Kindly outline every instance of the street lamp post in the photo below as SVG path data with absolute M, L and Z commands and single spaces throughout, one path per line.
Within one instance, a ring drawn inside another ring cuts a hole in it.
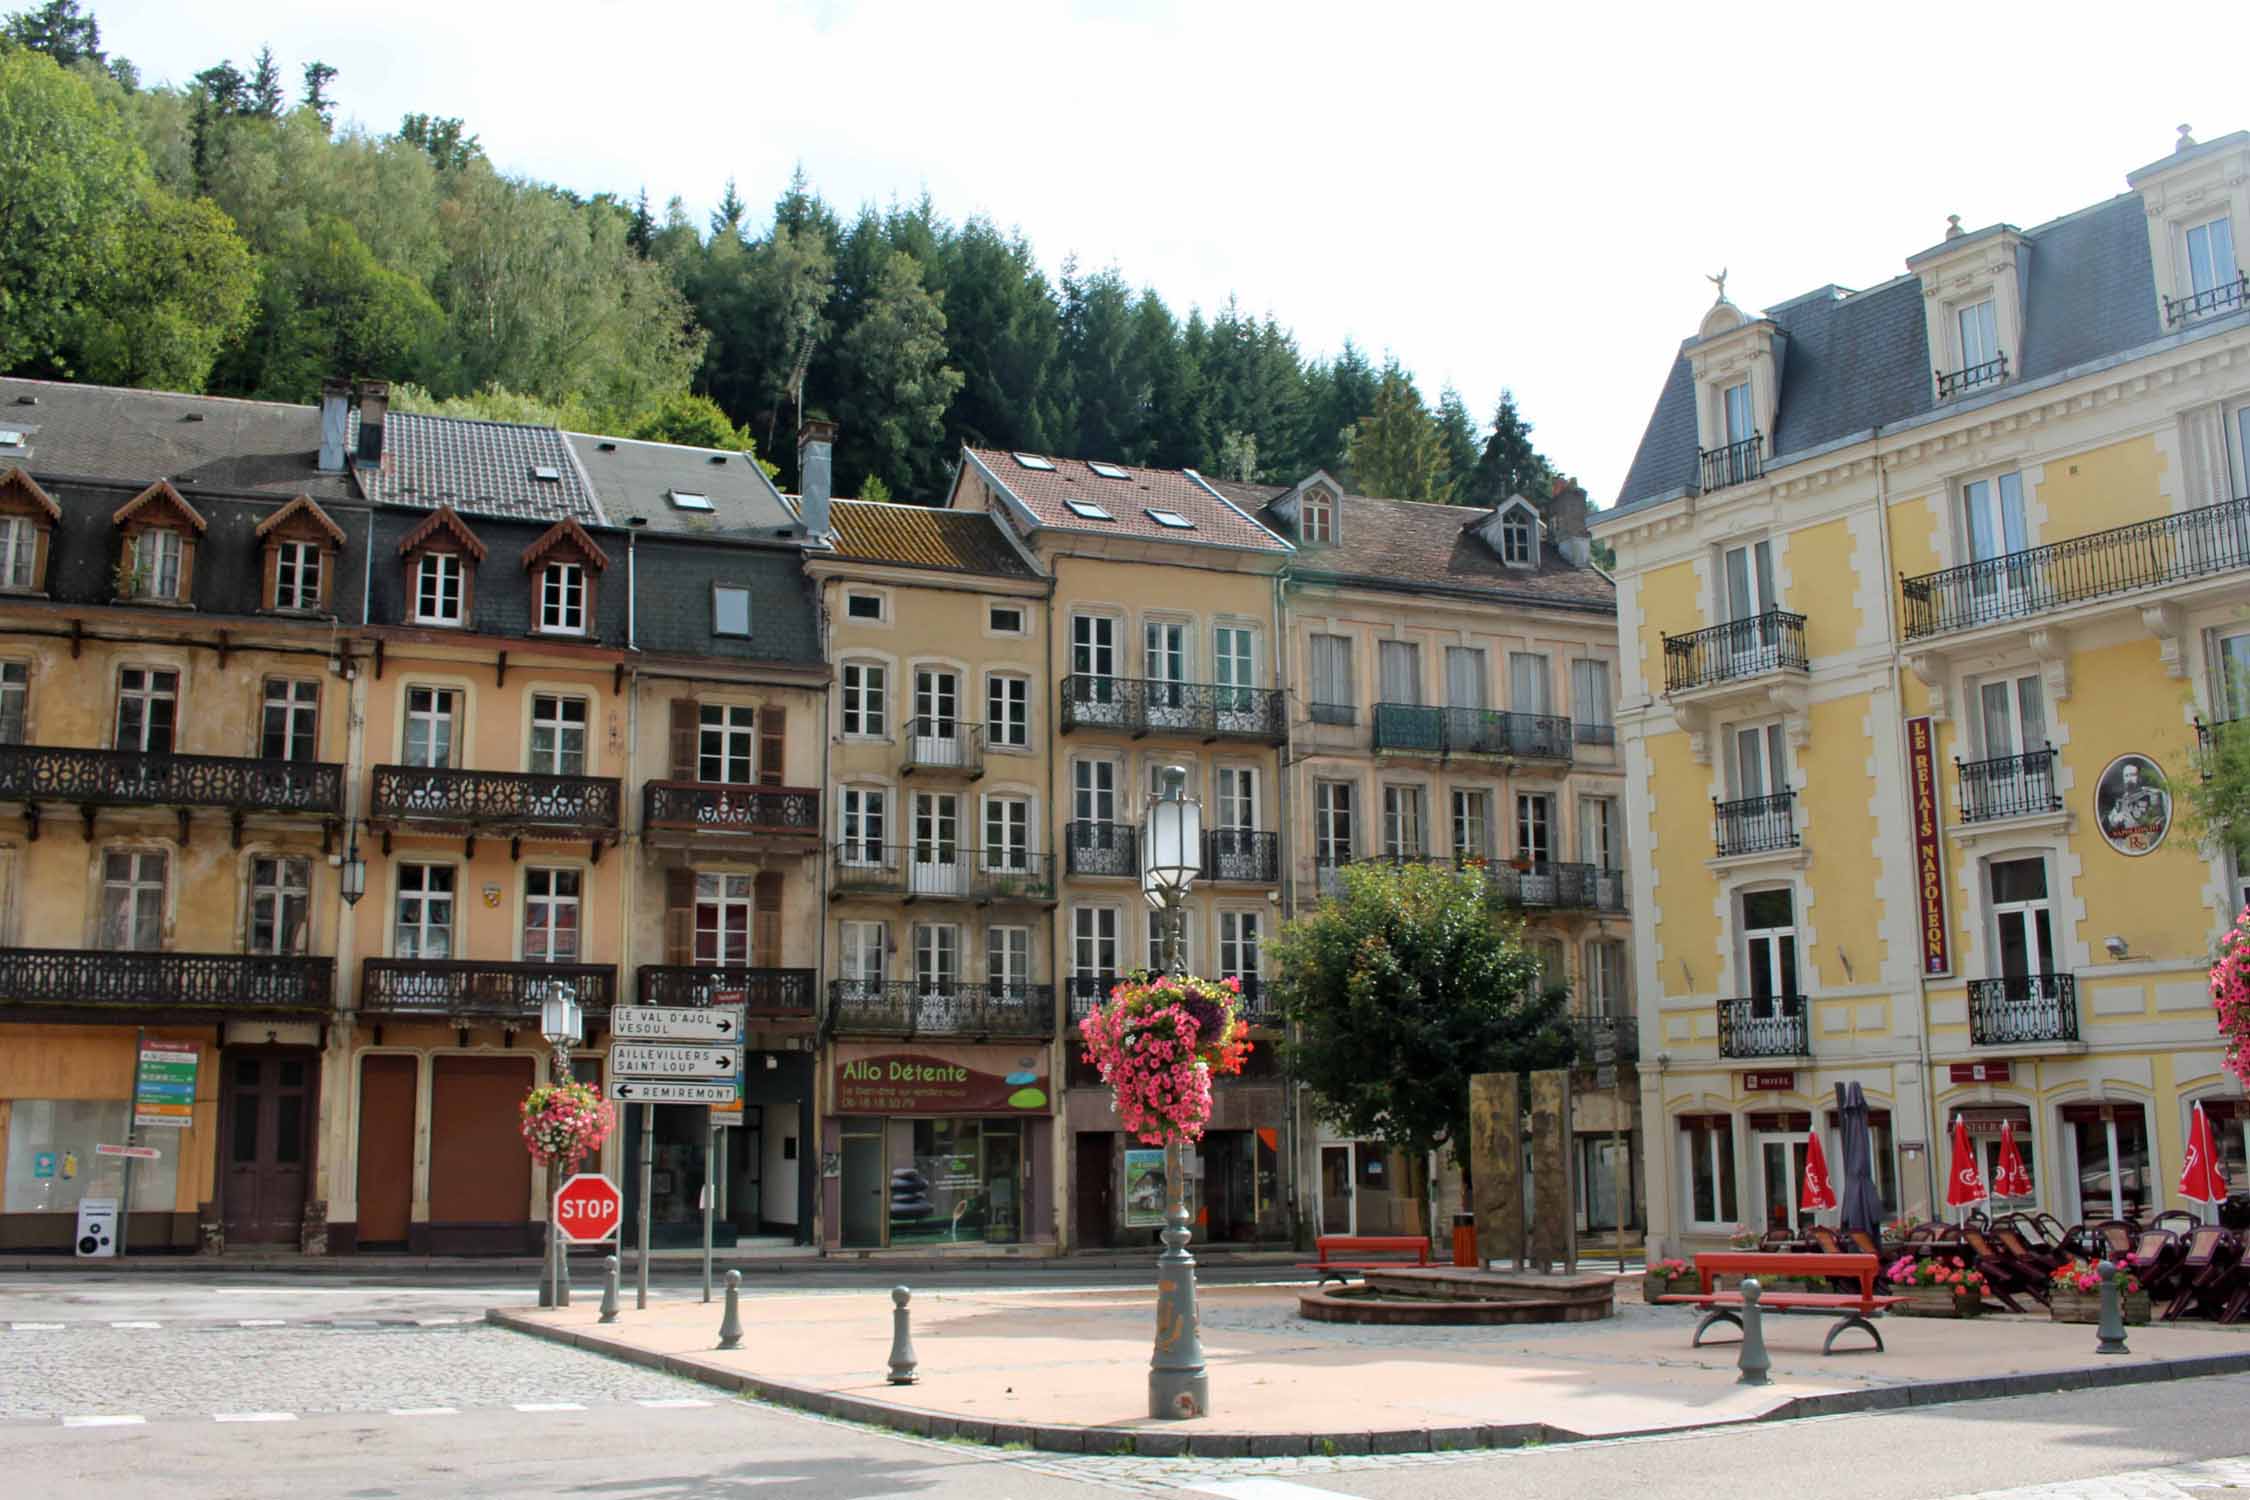
M 1149 1380 L 1150 1415 L 1157 1418 L 1191 1418 L 1209 1414 L 1208 1378 L 1199 1336 L 1195 1261 L 1188 1251 L 1191 1220 L 1186 1199 L 1187 1144 L 1175 1136 L 1166 1142 L 1167 1227 L 1161 1236 L 1166 1247 L 1158 1258 L 1156 1328 Z M 1161 792 L 1149 802 L 1142 831 L 1144 894 L 1162 918 L 1164 967 L 1176 978 L 1185 974 L 1182 934 L 1185 916 L 1183 902 L 1200 869 L 1200 803 L 1186 795 L 1186 770 L 1170 765 L 1161 772 Z
M 583 1016 L 573 985 L 562 980 L 551 985 L 541 1003 L 542 1034 L 552 1050 L 551 1075 L 556 1086 L 569 1082 L 575 1077 L 570 1052 L 583 1036 Z M 568 1306 L 567 1280 L 563 1272 L 564 1245 L 559 1223 L 559 1193 L 562 1182 L 562 1163 L 550 1163 L 550 1215 L 548 1223 L 547 1285 L 543 1289 L 540 1306 Z

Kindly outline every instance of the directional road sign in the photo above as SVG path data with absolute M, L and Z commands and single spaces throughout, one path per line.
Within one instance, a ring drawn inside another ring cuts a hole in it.
M 735 1084 L 732 1078 L 720 1083 L 629 1078 L 612 1076 L 607 1082 L 606 1092 L 609 1099 L 629 1103 L 664 1104 L 720 1104 L 732 1102 L 736 1097 Z
M 620 1075 L 672 1079 L 732 1080 L 741 1068 L 741 1049 L 720 1045 L 620 1042 L 613 1045 L 609 1061 L 611 1070 Z
M 612 1036 L 621 1040 L 657 1040 L 682 1042 L 713 1041 L 740 1043 L 745 1021 L 743 1006 L 683 1007 L 622 1006 L 613 1009 L 609 1023 Z

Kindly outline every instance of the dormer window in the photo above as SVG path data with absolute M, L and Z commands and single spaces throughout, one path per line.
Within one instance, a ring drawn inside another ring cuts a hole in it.
M 2246 290 L 2243 273 L 2236 256 L 2231 217 L 2224 213 L 2188 228 L 2183 238 L 2190 296 L 2183 315 L 2193 317 L 2238 310 L 2244 305 Z
M 187 601 L 191 593 L 196 536 L 204 530 L 204 520 L 166 480 L 157 482 L 120 509 L 113 518 L 121 533 L 115 595 L 138 602 L 179 604 Z
M 131 597 L 146 600 L 170 601 L 179 599 L 184 550 L 182 534 L 169 528 L 146 528 L 134 537 L 129 593 Z
M 1772 320 L 1750 318 L 1726 298 L 1722 295 L 1705 314 L 1687 351 L 1696 389 L 1697 461 L 1686 482 L 1703 493 L 1757 480 L 1763 474 L 1766 436 L 1771 433 L 1787 337 Z
M 37 589 L 37 559 L 41 532 L 27 516 L 7 516 L 0 519 L 0 588 L 28 591 Z
M 1333 543 L 1336 539 L 1336 520 L 1333 500 L 1325 491 L 1314 489 L 1305 492 L 1300 501 L 1300 529 L 1302 539 L 1309 543 Z
M 524 552 L 524 567 L 534 575 L 535 631 L 540 634 L 580 636 L 591 634 L 595 605 L 597 576 L 608 560 L 605 553 L 581 527 L 566 518 L 548 530 Z
M 323 573 L 320 549 L 312 543 L 303 541 L 283 541 L 276 546 L 274 606 L 278 610 L 311 612 L 320 608 Z
M 0 589 L 15 591 L 38 591 L 44 588 L 50 540 L 60 516 L 59 507 L 24 469 L 17 467 L 0 473 Z
M 428 552 L 420 558 L 417 572 L 415 596 L 415 623 L 454 626 L 463 623 L 464 575 L 463 559 L 459 554 L 447 552 Z
M 583 634 L 585 630 L 586 581 L 583 567 L 576 563 L 557 563 L 546 568 L 541 584 L 540 627 L 542 633 Z
M 1517 510 L 1503 516 L 1501 525 L 1502 547 L 1502 560 L 1510 566 L 1529 567 L 1535 560 L 1535 526 L 1525 511 Z
M 308 614 L 326 613 L 330 606 L 330 590 L 336 570 L 335 561 L 345 543 L 344 533 L 309 496 L 300 495 L 261 522 L 255 532 L 264 545 L 262 608 L 285 613 Z

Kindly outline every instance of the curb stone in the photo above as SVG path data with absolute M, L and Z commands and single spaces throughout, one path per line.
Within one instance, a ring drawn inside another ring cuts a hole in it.
M 921 1436 L 949 1435 L 999 1448 L 1016 1446 L 1057 1453 L 1109 1455 L 1125 1444 L 1135 1457 L 1242 1458 L 1313 1453 L 1349 1456 L 1419 1452 L 1443 1448 L 1506 1448 L 1587 1441 L 1588 1435 L 1542 1423 L 1487 1424 L 1471 1427 L 1318 1434 L 1157 1431 L 1075 1425 L 1037 1425 L 943 1416 L 919 1408 L 785 1383 L 715 1367 L 689 1354 L 658 1354 L 589 1331 L 547 1326 L 508 1309 L 488 1309 L 486 1322 L 515 1332 L 633 1363 L 811 1414 L 849 1420 Z M 1602 1440 L 1658 1436 L 1733 1426 L 2225 1375 L 2250 1374 L 2250 1351 L 2135 1364 L 2074 1367 L 2051 1371 L 1902 1384 L 1789 1398 L 1761 1414 L 1600 1434 Z M 941 1434 L 940 1423 L 952 1423 L 951 1434 Z

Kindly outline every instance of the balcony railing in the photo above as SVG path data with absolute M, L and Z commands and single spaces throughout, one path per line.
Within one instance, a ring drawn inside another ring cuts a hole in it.
M 713 965 L 643 965 L 638 968 L 638 999 L 643 1006 L 698 1007 L 713 1005 L 721 993 L 740 993 L 750 1017 L 811 1017 L 816 1007 L 816 974 L 814 970 Z
M 1076 1028 L 1097 1005 L 1106 1004 L 1112 990 L 1126 975 L 1118 974 L 1105 976 L 1074 976 L 1067 979 L 1065 985 L 1070 1025 Z M 1238 1015 L 1254 1027 L 1278 1027 L 1282 1022 L 1271 989 L 1264 985 L 1261 976 L 1242 976 Z
M 1991 359 L 1951 372 L 1939 370 L 1935 372 L 1939 401 L 1950 400 L 1983 386 L 2005 382 L 2009 372 L 2007 355 L 2003 351 Z
M 1997 757 L 1971 763 L 1956 761 L 1959 814 L 1963 824 L 2062 811 L 2063 803 L 2055 785 L 2055 753 L 2051 746 L 2017 755 Z
M 1308 715 L 1312 723 L 1348 727 L 1356 724 L 1357 713 L 1356 705 L 1347 703 L 1312 702 L 1308 706 Z
M 1054 988 L 1046 984 L 1005 985 L 954 981 L 871 981 L 833 980 L 831 984 L 827 1032 L 845 1035 L 987 1037 L 1045 1039 L 1055 1035 Z
M 2245 276 L 2238 267 L 2237 278 L 2182 298 L 2165 297 L 2164 302 L 2166 327 L 2176 327 L 2195 318 L 2236 310 L 2250 303 L 2250 276 Z
M 1700 489 L 1707 492 L 1758 479 L 1762 473 L 1762 435 L 1754 434 L 1746 438 L 1717 448 L 1698 450 Z
M 1392 703 L 1375 704 L 1374 747 L 1378 752 L 1441 755 L 1466 754 L 1569 761 L 1573 758 L 1575 737 L 1569 717 L 1483 709 Z
M 1798 1057 L 1810 1055 L 1807 1001 L 1802 995 L 1721 999 L 1717 1004 L 1719 1056 L 1730 1058 Z
M 587 1016 L 605 1017 L 613 1006 L 616 986 L 614 966 L 461 960 L 371 958 L 363 962 L 359 1010 L 362 1015 L 419 1018 L 458 1022 L 482 1021 L 537 1028 L 542 1003 L 560 985 L 568 985 Z
M 1799 846 L 1793 815 L 1794 792 L 1787 791 L 1765 796 L 1724 802 L 1713 799 L 1717 856 L 1722 857 L 1787 850 Z
M 211 807 L 249 813 L 299 813 L 338 816 L 342 810 L 343 768 L 338 764 L 199 755 L 27 745 L 0 745 L 0 800 L 32 802 L 47 800 L 93 806 Z
M 1637 1063 L 1640 1053 L 1637 1020 L 1631 1016 L 1581 1016 L 1572 1016 L 1570 1021 L 1576 1045 L 1576 1062 L 1579 1067 L 1588 1068 L 1595 1066 L 1601 1043 L 1606 1040 L 1614 1047 L 1613 1058 L 1618 1063 Z
M 2074 975 L 2065 973 L 2028 975 L 1970 981 L 1968 988 L 1971 1040 L 1974 1045 L 2007 1045 L 2079 1041 L 2079 1021 Z
M 1627 909 L 1625 871 L 1586 863 L 1487 861 L 1482 864 L 1495 901 L 1510 907 L 1538 910 L 1576 910 L 1621 913 Z
M 1235 828 L 1205 829 L 1203 840 L 1201 879 L 1217 882 L 1276 884 L 1280 879 L 1278 833 Z
M 1080 674 L 1066 677 L 1062 684 L 1061 731 L 1082 727 L 1126 732 L 1136 737 L 1149 734 L 1199 738 L 1207 742 L 1220 739 L 1242 739 L 1278 743 L 1286 737 L 1285 702 L 1280 690 Z
M 973 779 L 983 775 L 984 726 L 955 718 L 917 716 L 905 721 L 901 766 L 902 775 L 922 771 L 963 774 Z
M 218 954 L 12 947 L 0 949 L 0 1006 L 187 1008 L 265 1014 L 320 1014 L 333 1010 L 335 963 L 330 957 Z
M 1808 670 L 1804 616 L 1776 609 L 1681 635 L 1663 637 L 1667 693 L 1687 691 L 1782 670 Z
M 1072 875 L 1139 878 L 1137 830 L 1133 825 L 1113 822 L 1073 821 L 1065 826 L 1065 845 L 1067 872 Z
M 1573 736 L 1577 744 L 1612 746 L 1616 743 L 1614 723 L 1605 722 L 1599 723 L 1573 720 Z
M 817 837 L 821 828 L 821 794 L 819 789 L 653 780 L 644 784 L 643 827 L 654 830 L 780 837 Z
M 421 822 L 500 832 L 560 832 L 574 834 L 615 834 L 619 824 L 620 782 L 612 778 L 383 765 L 374 769 L 372 812 L 377 821 Z
M 856 894 L 889 895 L 912 901 L 921 898 L 989 902 L 1052 902 L 1056 896 L 1052 857 L 1015 848 L 978 849 L 930 844 L 879 846 L 847 842 L 833 847 L 832 888 L 838 896 Z
M 2237 499 L 2081 536 L 1902 580 L 1906 637 L 1915 639 L 2043 613 L 2080 603 L 2250 567 L 2250 500 Z

